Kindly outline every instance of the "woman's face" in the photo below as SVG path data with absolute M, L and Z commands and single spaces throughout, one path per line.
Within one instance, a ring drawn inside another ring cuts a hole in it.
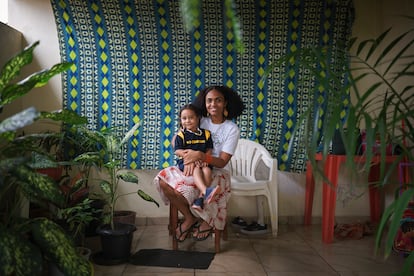
M 224 97 L 221 93 L 216 90 L 210 90 L 206 95 L 206 108 L 208 113 L 213 117 L 223 117 L 224 108 L 225 108 L 227 104 Z

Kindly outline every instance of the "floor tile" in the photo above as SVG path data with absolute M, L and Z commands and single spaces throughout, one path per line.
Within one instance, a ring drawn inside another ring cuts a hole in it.
M 375 256 L 374 251 L 375 236 L 365 236 L 359 240 L 336 240 L 330 244 L 323 243 L 321 239 L 321 225 L 306 226 L 300 225 L 280 225 L 277 238 L 269 234 L 258 236 L 250 236 L 239 233 L 230 227 L 228 231 L 228 239 L 221 242 L 221 252 L 215 256 L 208 269 L 192 269 L 139 266 L 128 264 L 123 264 L 111 266 L 94 265 L 96 276 L 163 275 L 173 276 L 178 275 L 208 275 L 266 276 L 296 276 L 303 275 L 328 276 L 332 275 L 349 276 L 383 276 L 390 275 L 401 270 L 404 261 L 403 257 L 393 252 L 385 261 L 382 254 Z M 140 226 L 134 233 L 132 252 L 136 252 L 141 249 L 148 248 L 157 248 L 168 249 L 172 248 L 172 239 L 169 235 L 167 225 L 160 225 Z M 214 237 L 210 236 L 206 241 L 197 242 L 190 238 L 179 244 L 179 250 L 214 252 Z M 96 253 L 100 250 L 98 237 L 89 237 L 86 244 Z

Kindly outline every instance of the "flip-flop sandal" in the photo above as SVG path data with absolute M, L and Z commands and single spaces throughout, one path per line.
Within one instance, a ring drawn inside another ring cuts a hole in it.
M 200 229 L 201 223 L 198 227 L 194 227 L 198 229 L 197 231 L 197 235 L 192 238 L 196 241 L 203 241 L 207 239 L 210 235 L 214 228 L 212 227 L 204 230 L 200 230 Z M 199 237 L 200 234 L 203 234 L 206 233 L 208 234 L 205 236 Z
M 197 224 L 197 222 L 194 223 L 186 229 L 187 230 L 182 231 L 182 223 L 179 223 L 178 227 L 179 233 L 179 235 L 175 232 L 174 238 L 179 242 L 184 242 L 186 240 L 189 233 Z M 184 239 L 179 239 L 183 237 L 184 234 Z

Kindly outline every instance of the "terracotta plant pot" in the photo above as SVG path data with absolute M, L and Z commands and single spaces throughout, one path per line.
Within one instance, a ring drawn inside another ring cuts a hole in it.
M 86 247 L 79 246 L 77 247 L 76 248 L 77 252 L 84 258 L 87 260 L 89 260 L 90 256 L 92 252 L 91 249 L 90 249 Z
M 114 220 L 113 218 L 114 223 L 123 223 L 135 225 L 136 212 L 132 211 L 124 210 L 114 211 Z
M 63 167 L 58 167 L 54 168 L 47 168 L 37 169 L 37 172 L 43 174 L 47 175 L 51 178 L 56 181 L 58 181 L 61 179 L 63 171 Z

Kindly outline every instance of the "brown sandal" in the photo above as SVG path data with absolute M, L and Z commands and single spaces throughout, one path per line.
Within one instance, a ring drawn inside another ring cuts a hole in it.
M 349 239 L 360 239 L 363 237 L 364 233 L 364 226 L 360 223 L 357 223 L 353 224 L 341 224 L 336 226 L 334 232 L 336 238 L 340 240 Z

